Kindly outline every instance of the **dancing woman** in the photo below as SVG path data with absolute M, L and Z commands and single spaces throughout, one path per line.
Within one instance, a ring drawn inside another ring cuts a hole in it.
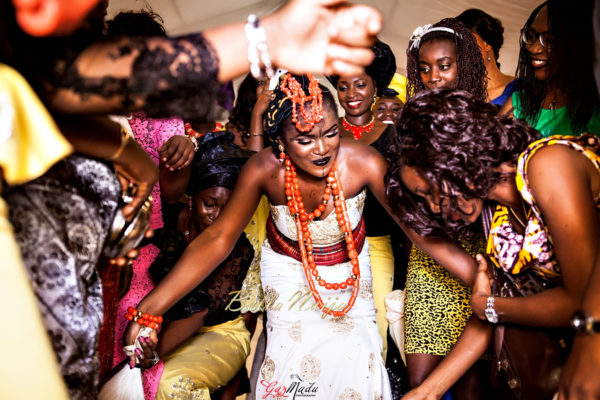
M 370 266 L 362 216 L 366 186 L 383 199 L 383 175 L 386 169 L 385 161 L 375 150 L 352 141 L 340 140 L 335 103 L 330 93 L 318 86 L 318 81 L 303 79 L 304 86 L 287 74 L 267 111 L 267 132 L 274 141 L 274 149 L 266 149 L 251 158 L 241 171 L 230 201 L 218 219 L 191 243 L 174 269 L 136 308 L 152 315 L 161 314 L 204 279 L 227 256 L 257 206 L 262 194 L 267 196 L 271 205 L 271 216 L 268 223 L 269 236 L 262 249 L 261 274 L 268 314 L 266 355 L 257 387 L 257 395 L 288 392 L 308 387 L 318 398 L 327 399 L 359 394 L 364 398 L 390 398 L 389 384 L 381 356 L 381 343 L 374 320 L 375 312 L 372 299 Z M 131 324 L 125 337 L 126 342 L 132 343 L 138 331 L 137 324 Z

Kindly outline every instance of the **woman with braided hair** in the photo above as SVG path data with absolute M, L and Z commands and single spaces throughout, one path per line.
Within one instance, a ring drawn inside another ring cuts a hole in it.
M 409 43 L 407 51 L 407 99 L 411 98 L 417 93 L 425 89 L 432 89 L 442 87 L 465 90 L 475 95 L 478 99 L 485 100 L 487 96 L 486 80 L 487 74 L 481 53 L 476 41 L 469 29 L 462 23 L 454 18 L 446 18 L 433 25 L 425 25 L 415 29 Z

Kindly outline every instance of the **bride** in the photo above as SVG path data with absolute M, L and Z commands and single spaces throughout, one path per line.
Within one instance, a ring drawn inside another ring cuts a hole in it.
M 362 213 L 366 187 L 384 204 L 384 176 L 387 166 L 385 160 L 376 150 L 355 141 L 340 138 L 335 104 L 330 92 L 311 77 L 294 77 L 288 74 L 282 80 L 266 113 L 266 132 L 274 145 L 250 158 L 240 173 L 229 202 L 216 221 L 191 243 L 173 270 L 136 308 L 139 312 L 157 316 L 168 309 L 209 275 L 227 256 L 250 219 L 263 194 L 268 197 L 272 213 L 267 224 L 268 238 L 262 247 L 261 275 L 267 309 L 267 349 L 257 387 L 257 398 L 271 398 L 306 393 L 317 399 L 391 399 L 389 383 L 381 355 L 381 341 L 376 328 L 367 240 L 364 236 Z M 125 335 L 126 344 L 133 343 L 139 330 L 138 324 L 130 324 Z M 453 252 L 443 247 L 437 255 L 441 261 Z M 410 234 L 412 240 L 423 246 L 422 239 Z

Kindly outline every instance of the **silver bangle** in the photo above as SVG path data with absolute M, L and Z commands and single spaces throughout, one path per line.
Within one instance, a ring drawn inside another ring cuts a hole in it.
M 272 78 L 274 71 L 268 51 L 265 32 L 263 28 L 259 26 L 259 18 L 254 14 L 249 14 L 245 28 L 245 33 L 248 44 L 248 60 L 250 64 L 250 70 L 253 77 L 257 79 L 265 76 L 260 64 L 262 63 L 266 72 L 266 76 Z

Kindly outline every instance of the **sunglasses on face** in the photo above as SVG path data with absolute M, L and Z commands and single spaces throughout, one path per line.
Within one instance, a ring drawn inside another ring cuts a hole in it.
M 552 35 L 550 31 L 546 31 L 538 33 L 530 27 L 527 27 L 521 30 L 521 42 L 527 46 L 532 46 L 538 40 L 540 44 L 543 48 L 547 48 L 551 47 Z

